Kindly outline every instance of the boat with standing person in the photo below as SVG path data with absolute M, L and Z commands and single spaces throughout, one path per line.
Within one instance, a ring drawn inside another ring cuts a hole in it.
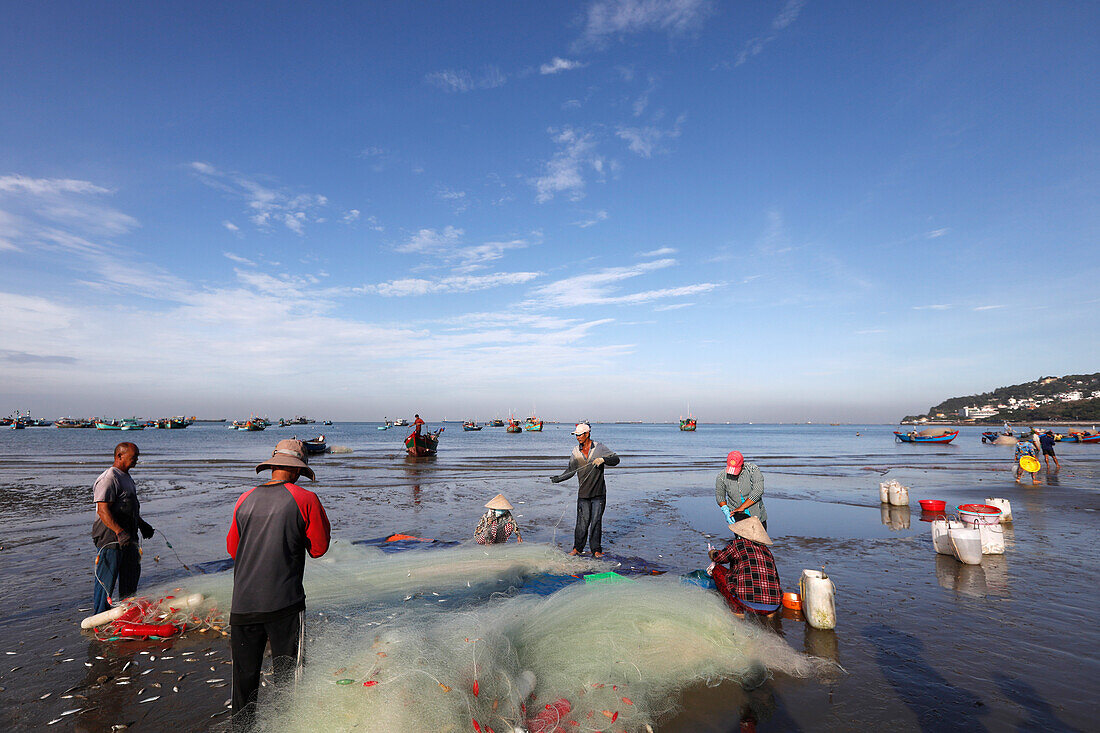
M 414 431 L 408 435 L 404 442 L 405 447 L 409 456 L 416 457 L 432 456 L 436 454 L 439 440 L 439 436 L 446 428 L 442 427 L 434 432 L 418 433 Z

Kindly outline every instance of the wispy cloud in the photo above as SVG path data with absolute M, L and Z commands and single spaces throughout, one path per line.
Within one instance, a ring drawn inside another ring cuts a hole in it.
M 232 252 L 228 252 L 223 252 L 223 256 L 232 261 L 241 264 L 256 267 L 256 262 Z
M 769 32 L 763 35 L 749 39 L 738 56 L 735 65 L 740 66 L 751 58 L 756 56 L 763 52 L 767 45 L 776 40 L 781 32 L 796 21 L 807 0 L 788 0 L 781 11 L 771 22 Z
M 453 276 L 427 279 L 419 278 L 398 279 L 364 286 L 361 290 L 365 293 L 371 293 L 386 297 L 420 296 L 432 294 L 465 293 L 480 291 L 503 286 L 527 283 L 541 275 L 537 272 L 513 272 L 471 276 Z
M 587 228 L 600 223 L 608 219 L 608 212 L 605 210 L 599 210 L 584 219 L 572 223 L 576 226 L 583 228 Z
M 931 305 L 913 306 L 913 310 L 927 310 L 944 311 L 953 308 L 953 306 L 949 304 L 929 304 Z
M 550 62 L 542 64 L 539 69 L 540 74 L 546 75 L 555 74 L 565 71 L 575 70 L 584 66 L 584 64 L 575 60 L 570 60 L 559 57 L 554 57 Z
M 235 233 L 239 232 L 239 226 L 228 220 L 224 220 L 222 223 L 222 226 L 229 231 Z
M 670 247 L 664 247 L 645 252 L 639 252 L 636 256 L 644 258 L 663 257 L 675 254 L 679 251 L 678 250 Z
M 859 330 L 854 333 L 857 335 L 870 335 L 877 334 L 886 333 L 886 329 L 877 328 L 875 329 L 867 329 Z
M 553 199 L 558 193 L 568 193 L 570 199 L 575 201 L 584 197 L 585 173 L 591 171 L 603 173 L 605 162 L 604 158 L 596 153 L 596 143 L 593 134 L 567 127 L 561 130 L 549 129 L 553 141 L 559 146 L 559 150 L 546 164 L 542 175 L 534 179 L 533 183 L 537 192 L 536 200 L 541 204 Z
M 950 228 L 941 228 L 939 229 L 931 230 L 925 234 L 925 239 L 933 239 L 941 237 L 945 235 L 950 232 Z
M 683 303 L 660 305 L 653 308 L 654 312 L 660 312 L 673 311 L 693 306 L 695 303 L 687 302 L 688 303 Z
M 678 138 L 681 134 L 682 125 L 686 117 L 682 114 L 671 129 L 661 129 L 653 126 L 637 127 L 620 126 L 616 132 L 617 136 L 627 142 L 630 150 L 644 158 L 650 158 L 654 152 L 664 152 L 661 145 L 663 141 Z
M 421 229 L 404 242 L 395 248 L 397 252 L 418 254 L 438 259 L 441 263 L 451 266 L 456 273 L 466 273 L 481 269 L 502 258 L 506 251 L 528 247 L 532 243 L 523 238 L 500 241 L 488 241 L 474 245 L 466 245 L 463 240 L 465 233 L 463 229 L 452 226 L 446 226 L 442 230 L 428 229 Z
M 497 66 L 487 66 L 480 70 L 476 75 L 467 70 L 459 69 L 444 70 L 426 74 L 425 81 L 447 92 L 456 93 L 462 93 L 480 89 L 489 89 L 503 86 L 508 79 Z
M 437 198 L 449 204 L 455 213 L 462 213 L 469 207 L 470 201 L 465 191 L 454 190 L 447 188 L 440 188 L 436 194 Z
M 296 194 L 281 188 L 262 183 L 257 179 L 239 173 L 221 170 L 206 162 L 197 161 L 190 164 L 189 168 L 202 183 L 233 198 L 246 201 L 249 220 L 260 229 L 268 230 L 276 226 L 281 226 L 303 236 L 306 224 L 323 222 L 323 218 L 317 213 L 328 205 L 328 198 L 319 194 Z
M 712 0 L 597 0 L 588 7 L 584 30 L 577 44 L 578 48 L 604 45 L 610 37 L 623 36 L 644 32 L 662 32 L 674 35 L 680 35 L 697 30 L 709 14 L 713 12 L 716 6 Z
M 999 304 L 997 305 L 987 305 L 975 307 L 973 310 L 976 311 L 985 311 L 1001 309 L 1005 308 L 1008 306 Z
M 397 252 L 406 253 L 428 254 L 438 256 L 446 256 L 460 243 L 465 230 L 448 225 L 443 230 L 438 230 L 427 228 L 419 230 L 403 243 L 395 248 Z
M 527 304 L 548 307 L 571 307 L 591 305 L 637 305 L 667 298 L 682 297 L 701 294 L 717 288 L 720 284 L 707 282 L 672 288 L 665 288 L 622 294 L 618 293 L 618 283 L 676 265 L 675 259 L 662 259 L 630 266 L 608 268 L 559 280 L 536 288 L 533 293 L 537 298 Z
M 342 220 L 346 223 L 350 223 L 360 220 L 361 212 L 357 209 L 350 209 L 343 215 Z
M 110 194 L 114 191 L 87 181 L 73 179 L 38 179 L 17 175 L 0 176 L 0 192 L 14 193 L 19 192 L 31 194 L 37 196 L 52 196 L 69 193 L 85 195 L 90 194 Z

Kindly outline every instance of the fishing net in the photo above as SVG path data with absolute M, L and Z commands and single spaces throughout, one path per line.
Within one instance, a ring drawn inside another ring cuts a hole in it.
M 411 550 L 389 555 L 375 548 L 336 540 L 324 557 L 307 561 L 304 583 L 309 608 L 348 613 L 375 608 L 387 608 L 393 604 L 428 597 L 437 602 L 507 590 L 529 578 L 548 574 L 575 575 L 607 569 L 609 564 L 595 559 L 566 555 L 554 546 L 532 543 L 481 546 L 472 544 L 437 549 Z M 181 587 L 163 586 L 149 590 L 151 597 L 203 595 L 202 601 L 160 617 L 163 622 L 188 622 L 195 618 L 228 619 L 232 594 L 232 570 L 193 576 Z
M 446 615 L 435 609 L 409 609 L 380 619 L 376 612 L 326 625 L 309 648 L 305 677 L 295 690 L 261 709 L 261 730 L 352 730 L 512 731 L 517 726 L 535 733 L 608 730 L 637 731 L 675 709 L 679 691 L 692 684 L 732 680 L 754 688 L 774 672 L 803 677 L 814 673 L 819 662 L 794 651 L 772 632 L 732 616 L 719 596 L 675 579 L 647 578 L 627 582 L 572 585 L 548 597 L 530 595 L 500 596 Z
M 511 733 L 516 727 L 535 733 L 574 731 L 641 731 L 676 708 L 680 690 L 690 685 L 731 680 L 753 688 L 775 672 L 799 677 L 814 674 L 820 662 L 796 652 L 773 633 L 756 624 L 735 618 L 718 595 L 673 578 L 648 576 L 614 582 L 572 582 L 547 596 L 527 591 L 548 578 L 567 581 L 611 568 L 607 562 L 566 555 L 554 547 L 529 543 L 494 546 L 470 545 L 389 553 L 338 541 L 324 558 L 307 562 L 305 583 L 310 614 L 305 675 L 296 686 L 261 702 L 260 730 L 494 731 Z M 221 631 L 230 607 L 232 572 L 192 577 L 185 588 L 161 588 L 158 594 L 192 598 L 191 607 L 159 612 L 158 622 L 200 620 L 200 628 Z

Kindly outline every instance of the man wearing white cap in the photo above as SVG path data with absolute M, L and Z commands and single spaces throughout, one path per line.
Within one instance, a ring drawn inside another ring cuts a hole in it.
M 303 441 L 294 439 L 279 441 L 270 459 L 257 466 L 256 472 L 271 469 L 271 480 L 248 491 L 238 499 L 227 539 L 227 551 L 235 559 L 230 620 L 233 670 L 232 709 L 234 729 L 247 729 L 252 721 L 260 684 L 261 667 L 265 648 L 270 642 L 275 686 L 283 686 L 299 676 L 304 646 L 304 622 L 305 596 L 303 580 L 306 553 L 315 558 L 326 554 L 330 540 L 329 520 L 316 494 L 294 484 L 302 474 L 315 481 Z
M 583 553 L 587 541 L 593 552 L 594 557 L 602 557 L 602 517 L 606 502 L 606 485 L 604 479 L 604 466 L 617 466 L 621 458 L 602 444 L 591 441 L 591 427 L 586 423 L 578 423 L 573 433 L 577 439 L 577 446 L 573 449 L 567 469 L 563 474 L 551 478 L 551 482 L 558 483 L 576 474 L 579 484 L 574 546 L 570 554 L 575 555 Z
M 498 494 L 484 506 L 489 510 L 481 518 L 475 530 L 475 541 L 481 545 L 504 543 L 514 533 L 517 537 L 517 542 L 523 542 L 518 525 L 511 513 L 513 507 L 502 494 Z

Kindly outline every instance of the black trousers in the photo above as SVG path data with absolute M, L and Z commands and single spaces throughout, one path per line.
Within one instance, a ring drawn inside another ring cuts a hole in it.
M 247 730 L 254 724 L 264 651 L 270 643 L 275 685 L 279 687 L 292 683 L 295 679 L 302 661 L 304 645 L 304 612 L 298 612 L 277 620 L 263 623 L 231 625 L 231 642 L 233 669 L 232 700 L 233 730 Z
M 577 507 L 577 519 L 575 529 L 574 549 L 578 552 L 583 552 L 587 541 L 593 552 L 602 552 L 602 516 L 605 508 L 606 496 L 602 496 L 591 499 L 578 498 Z

